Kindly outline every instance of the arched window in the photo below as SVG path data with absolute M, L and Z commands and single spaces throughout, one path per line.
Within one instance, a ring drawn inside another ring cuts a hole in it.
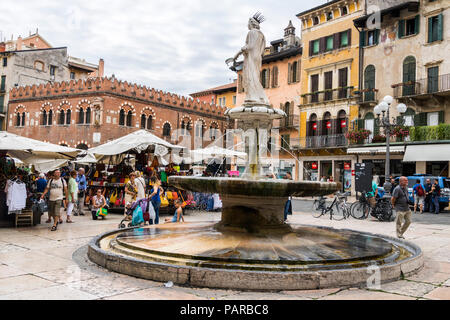
M 122 108 L 120 111 L 119 120 L 119 125 L 121 126 L 125 126 L 125 112 Z
M 165 123 L 163 127 L 163 136 L 166 137 L 170 137 L 171 133 L 171 125 L 169 123 Z
M 82 108 L 80 108 L 78 118 L 78 124 L 84 124 L 85 119 L 84 118 L 85 112 L 84 114 L 84 109 Z
M 364 101 L 375 101 L 375 92 L 372 90 L 375 89 L 375 67 L 372 65 L 370 65 L 366 67 L 364 74 L 364 89 L 369 91 L 364 93 Z
M 413 56 L 409 56 L 404 60 L 403 65 L 403 96 L 407 96 L 415 94 L 416 69 L 416 60 Z
M 48 118 L 47 125 L 50 126 L 53 124 L 53 112 L 51 109 L 48 114 Z
M 147 121 L 147 130 L 152 130 L 153 128 L 153 120 L 152 116 L 148 116 Z
M 43 110 L 42 115 L 41 125 L 46 126 L 47 124 L 48 119 L 47 112 L 46 110 Z
M 59 118 L 58 123 L 60 125 L 64 125 L 65 123 L 65 111 L 63 110 L 61 110 L 59 114 Z
M 141 117 L 141 129 L 145 129 L 146 127 L 146 118 L 145 114 L 142 114 Z
M 89 106 L 86 110 L 85 120 L 85 124 L 91 124 L 91 109 Z
M 216 123 L 214 123 L 210 125 L 210 139 L 213 140 L 217 139 L 219 136 L 219 132 L 218 127 Z
M 371 132 L 369 136 L 369 143 L 371 142 L 374 136 L 379 134 L 379 127 L 377 127 L 374 114 L 370 112 L 366 114 L 364 120 L 364 127 L 365 129 L 370 131 Z
M 318 134 L 319 129 L 318 125 L 317 116 L 314 112 L 312 115 L 311 113 L 309 124 L 307 128 L 309 132 L 306 134 L 309 136 L 317 136 Z
M 203 122 L 201 121 L 197 121 L 195 125 L 195 137 L 199 138 L 203 138 Z
M 80 144 L 79 143 L 76 147 L 76 149 L 87 150 L 90 148 L 85 144 L 83 143 Z
M 348 123 L 347 116 L 345 110 L 341 110 L 338 114 L 337 123 L 337 128 L 336 133 L 338 134 L 342 134 L 346 132 L 347 130 L 348 125 L 346 124 Z
M 71 111 L 69 108 L 66 113 L 66 125 L 70 125 L 71 123 Z
M 21 125 L 21 115 L 22 114 L 18 113 L 16 115 L 16 127 L 20 127 Z
M 331 135 L 333 127 L 332 121 L 331 118 L 331 113 L 329 112 L 325 112 L 323 116 L 321 131 L 322 135 Z
M 132 127 L 132 111 L 129 111 L 127 115 L 126 123 L 127 127 Z

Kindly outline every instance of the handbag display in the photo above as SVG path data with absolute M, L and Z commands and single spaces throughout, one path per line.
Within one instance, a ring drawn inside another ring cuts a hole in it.
M 162 195 L 160 196 L 161 202 L 161 207 L 167 207 L 169 204 L 169 202 L 166 196 L 162 196 Z
M 110 200 L 110 203 L 116 204 L 115 203 L 117 199 L 117 190 L 114 190 L 112 194 L 111 195 L 109 202 Z
M 100 216 L 106 217 L 108 214 L 108 212 L 106 208 L 100 208 L 102 209 L 98 209 L 96 215 L 97 217 Z

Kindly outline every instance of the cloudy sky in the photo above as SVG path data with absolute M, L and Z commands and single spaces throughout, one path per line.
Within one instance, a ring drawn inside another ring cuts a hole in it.
M 105 72 L 107 76 L 115 74 L 116 78 L 184 95 L 230 82 L 236 75 L 226 67 L 225 60 L 238 52 L 245 42 L 248 18 L 257 11 L 261 11 L 267 19 L 261 26 L 268 42 L 283 37 L 283 30 L 291 19 L 300 35 L 300 23 L 295 15 L 312 7 L 325 3 L 327 0 L 278 0 L 136 0 L 132 1 L 118 0 L 74 0 L 70 1 L 50 0 L 2 0 L 2 8 L 0 16 L 0 31 L 3 38 L 11 39 L 11 35 L 25 37 L 38 28 L 41 35 L 54 47 L 68 46 L 69 55 L 85 59 L 89 62 L 97 63 L 100 57 L 105 60 Z

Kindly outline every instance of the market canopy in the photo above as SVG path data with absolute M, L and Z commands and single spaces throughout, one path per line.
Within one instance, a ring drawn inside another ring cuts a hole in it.
M 93 154 L 98 160 L 102 159 L 102 158 L 114 156 L 126 153 L 132 151 L 141 152 L 145 150 L 150 146 L 160 146 L 172 149 L 181 149 L 185 147 L 174 145 L 168 142 L 145 130 L 140 130 L 130 134 L 96 147 L 89 149 L 89 153 Z
M 450 147 L 446 144 L 429 144 L 425 145 L 407 145 L 405 155 L 403 161 L 406 162 L 411 162 L 424 161 L 422 162 L 431 161 L 450 161 Z
M 217 146 L 213 146 L 202 149 L 191 150 L 191 154 L 195 155 L 210 156 L 214 157 L 218 156 L 227 157 L 233 157 L 235 156 L 245 158 L 247 155 L 247 153 L 243 152 L 236 151 L 229 149 L 222 148 Z
M 347 153 L 348 154 L 385 154 L 386 152 L 386 146 L 375 146 L 371 147 L 353 148 L 348 148 Z M 403 153 L 405 150 L 405 146 L 391 146 L 390 149 L 390 153 Z
M 26 163 L 33 164 L 26 160 L 29 159 L 45 159 L 49 160 L 56 159 L 74 159 L 82 150 L 62 146 L 24 137 L 4 131 L 0 131 L 0 151 L 5 151 L 12 157 L 17 158 Z

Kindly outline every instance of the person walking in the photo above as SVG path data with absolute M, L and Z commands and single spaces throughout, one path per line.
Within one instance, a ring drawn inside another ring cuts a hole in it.
M 83 208 L 84 208 L 85 195 L 87 188 L 87 181 L 85 175 L 85 171 L 83 167 L 78 170 L 78 174 L 76 178 L 76 182 L 78 185 L 78 192 L 76 206 L 76 210 L 74 214 L 76 216 L 81 215 L 79 216 L 84 216 Z
M 425 191 L 421 184 L 420 180 L 418 179 L 417 178 L 416 183 L 413 188 L 414 198 L 414 215 L 416 212 L 418 204 L 420 207 L 420 214 L 423 214 L 424 204 L 425 195 Z
M 439 203 L 440 193 L 441 188 L 440 188 L 438 179 L 435 179 L 431 190 L 432 192 L 432 200 L 431 202 L 433 210 L 429 212 L 432 212 L 438 215 L 440 212 L 440 207 Z
M 286 203 L 285 202 L 284 215 L 284 221 L 286 221 L 288 217 L 288 215 L 292 215 L 292 197 L 288 197 L 288 199 Z M 285 179 L 288 180 L 292 180 L 292 176 L 290 172 L 287 172 L 285 176 Z
M 56 231 L 59 223 L 63 223 L 60 217 L 61 206 L 64 199 L 64 195 L 66 195 L 66 200 L 68 197 L 68 189 L 65 180 L 60 177 L 61 173 L 59 170 L 55 170 L 52 178 L 48 183 L 46 189 L 40 199 L 44 199 L 45 195 L 49 192 L 49 201 L 48 205 L 49 211 L 48 210 L 49 218 L 53 218 L 54 223 L 50 231 Z
M 427 212 L 432 212 L 432 187 L 431 180 L 429 179 L 427 179 L 425 185 L 424 184 L 425 196 L 425 202 L 424 211 Z
M 137 196 L 137 200 L 144 199 L 146 195 L 145 192 L 145 180 L 142 175 L 141 172 L 137 171 L 135 172 L 136 176 L 136 180 L 137 192 L 138 192 Z
M 44 192 L 47 185 L 47 180 L 45 178 L 45 174 L 40 172 L 38 180 L 36 180 L 36 191 L 38 194 L 42 194 Z
M 125 207 L 124 214 L 127 219 L 131 219 L 127 215 L 127 208 L 133 203 L 137 200 L 138 191 L 136 183 L 136 174 L 137 173 L 133 172 L 129 174 L 129 181 L 125 186 Z
M 157 177 L 152 177 L 151 181 L 152 185 L 152 192 L 150 195 L 151 202 L 155 211 L 155 220 L 151 222 L 153 222 L 153 224 L 159 224 L 159 211 L 161 204 L 161 200 L 160 196 L 164 193 L 164 191 L 161 186 L 161 181 L 156 178 Z
M 71 221 L 71 216 L 76 203 L 77 203 L 78 197 L 78 185 L 76 181 L 77 173 L 78 172 L 74 170 L 70 172 L 70 176 L 68 184 L 68 197 L 67 202 L 68 200 L 67 209 L 67 217 L 66 222 L 69 223 L 73 223 L 72 219 Z
M 398 238 L 404 239 L 404 234 L 410 225 L 411 223 L 411 211 L 409 207 L 408 200 L 408 191 L 407 187 L 408 185 L 408 181 L 407 177 L 402 176 L 399 181 L 399 185 L 394 189 L 392 196 L 392 204 L 395 210 L 397 215 L 396 226 L 396 232 Z
M 366 197 L 371 207 L 371 208 L 375 208 L 376 204 L 376 198 L 378 194 L 378 186 L 374 178 L 372 181 L 372 191 L 367 193 Z

